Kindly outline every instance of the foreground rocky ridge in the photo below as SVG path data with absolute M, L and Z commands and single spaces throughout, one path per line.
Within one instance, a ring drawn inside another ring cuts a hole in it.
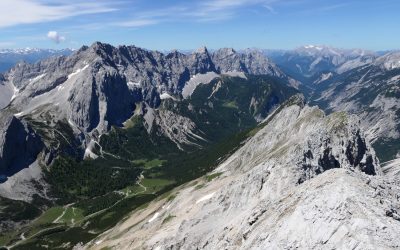
M 358 248 L 362 249 L 393 248 L 399 247 L 399 203 L 396 192 L 400 190 L 399 179 L 384 177 L 373 150 L 358 127 L 358 120 L 351 116 L 339 113 L 326 116 L 318 108 L 299 105 L 292 105 L 266 119 L 264 127 L 252 138 L 216 169 L 213 173 L 174 190 L 169 197 L 152 202 L 146 209 L 139 209 L 114 228 L 90 243 L 87 247 L 91 249 L 110 247 L 117 249 L 190 249 L 194 247 L 199 249 L 288 248 L 308 249 L 313 248 L 337 248 L 341 249 Z

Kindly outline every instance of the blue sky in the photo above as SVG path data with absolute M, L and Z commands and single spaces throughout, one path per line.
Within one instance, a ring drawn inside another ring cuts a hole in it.
M 231 47 L 238 49 L 253 47 L 276 49 L 289 49 L 308 44 L 321 44 L 344 48 L 362 48 L 374 50 L 400 49 L 400 0 L 350 0 L 346 1 L 330 0 L 203 0 L 199 1 L 187 0 L 0 0 L 0 48 L 17 48 L 28 47 L 51 48 L 79 48 L 82 44 L 90 45 L 96 40 L 116 45 L 125 44 L 160 50 L 181 49 L 193 49 L 204 45 L 210 48 Z

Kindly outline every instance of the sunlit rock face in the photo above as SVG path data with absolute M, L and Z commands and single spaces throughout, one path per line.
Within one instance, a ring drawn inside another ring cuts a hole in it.
M 207 178 L 201 178 L 174 190 L 169 199 L 159 199 L 151 203 L 147 208 L 135 211 L 125 220 L 87 245 L 91 249 L 100 249 L 105 246 L 117 249 L 141 248 L 158 249 L 281 249 L 340 248 L 345 249 L 359 247 L 364 249 L 387 248 L 397 248 L 400 243 L 397 236 L 400 231 L 399 222 L 399 204 L 396 194 L 400 189 L 399 180 L 392 176 L 384 176 L 374 152 L 359 125 L 358 119 L 343 113 L 337 113 L 327 116 L 318 108 L 299 105 L 292 105 L 278 111 L 265 120 L 266 125 L 225 161 Z

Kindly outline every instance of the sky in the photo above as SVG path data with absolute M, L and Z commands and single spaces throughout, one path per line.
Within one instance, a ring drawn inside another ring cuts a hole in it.
M 341 48 L 360 48 L 372 50 L 400 49 L 400 0 L 394 0 L 261 0 L 137 0 L 0 0 L 0 48 L 77 48 L 98 41 L 119 45 L 134 45 L 154 50 L 192 49 L 204 46 L 213 49 L 224 47 L 230 47 L 238 49 L 251 48 L 274 49 L 292 49 L 307 44 L 326 45 Z

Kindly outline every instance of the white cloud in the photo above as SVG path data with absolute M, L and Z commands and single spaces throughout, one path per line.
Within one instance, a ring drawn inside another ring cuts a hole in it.
M 137 13 L 135 17 L 131 19 L 125 20 L 127 21 L 117 22 L 113 23 L 113 25 L 124 27 L 131 27 L 135 28 L 152 25 L 157 24 L 163 22 L 170 21 L 177 18 L 182 18 L 183 14 L 189 10 L 185 7 L 181 7 L 175 6 L 177 7 L 172 7 L 168 8 L 149 11 L 145 11 Z
M 58 44 L 59 43 L 63 41 L 65 41 L 65 37 L 60 35 L 57 31 L 49 31 L 47 35 L 48 38 L 52 40 L 56 43 Z
M 150 11 L 140 12 L 134 13 L 137 15 L 132 18 L 125 21 L 112 23 L 113 25 L 125 27 L 135 27 L 135 28 L 152 25 L 165 22 L 179 21 L 183 20 L 187 21 L 210 22 L 220 21 L 234 18 L 237 13 L 241 11 L 242 8 L 250 6 L 257 7 L 261 7 L 269 12 L 275 12 L 271 5 L 282 0 L 207 0 L 200 2 L 194 3 Z
M 128 21 L 116 23 L 116 25 L 123 27 L 130 27 L 134 28 L 146 26 L 153 25 L 159 23 L 159 20 L 155 19 L 134 19 Z
M 68 4 L 64 3 L 57 4 L 46 2 L 35 0 L 0 0 L 0 28 L 13 26 L 21 24 L 25 24 L 45 22 L 63 19 L 70 17 L 87 14 L 102 13 L 113 11 L 117 10 L 111 7 L 111 5 L 104 2 L 90 2 L 81 0 L 77 2 Z
M 204 10 L 212 12 L 230 9 L 234 9 L 246 6 L 252 6 L 260 5 L 271 4 L 278 1 L 279 0 L 207 0 L 209 1 L 205 1 L 202 5 Z
M 277 14 L 277 13 L 273 7 L 269 5 L 265 4 L 264 7 L 266 9 L 271 13 L 273 14 Z

